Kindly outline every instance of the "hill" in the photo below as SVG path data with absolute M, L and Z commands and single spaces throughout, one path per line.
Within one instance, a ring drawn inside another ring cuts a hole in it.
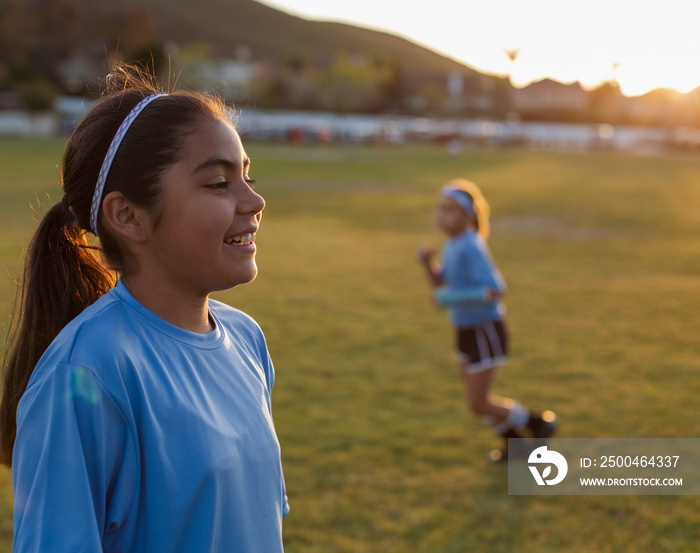
M 208 43 L 217 57 L 233 58 L 239 47 L 247 46 L 256 60 L 266 59 L 282 63 L 292 56 L 301 56 L 317 62 L 338 52 L 354 55 L 371 56 L 379 54 L 385 57 L 400 60 L 403 70 L 409 74 L 424 75 L 445 75 L 453 71 L 469 76 L 480 76 L 478 72 L 456 61 L 393 35 L 339 23 L 306 20 L 251 0 L 146 0 L 140 0 L 138 7 L 151 13 L 156 24 L 158 36 L 164 41 L 171 41 L 179 45 Z M 131 0 L 78 0 L 84 13 L 84 24 L 89 27 L 97 14 L 123 10 L 136 5 Z
M 152 63 L 155 74 L 192 86 L 214 86 L 228 101 L 266 108 L 376 113 L 409 113 L 419 115 L 501 119 L 514 116 L 531 120 L 653 125 L 700 126 L 699 92 L 683 95 L 659 91 L 636 98 L 625 98 L 616 83 L 610 81 L 591 91 L 552 82 L 514 90 L 506 79 L 483 74 L 455 60 L 391 34 L 334 22 L 308 21 L 252 0 L 36 0 L 21 2 L 0 2 L 0 93 L 0 108 L 19 105 L 35 111 L 50 109 L 57 95 L 94 93 L 114 60 Z M 454 73 L 461 78 L 448 80 Z

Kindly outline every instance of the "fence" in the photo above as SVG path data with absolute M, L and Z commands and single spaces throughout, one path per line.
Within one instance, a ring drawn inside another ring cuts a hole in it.
M 540 123 L 513 121 L 498 122 L 478 120 L 456 120 L 401 116 L 339 114 L 312 112 L 245 110 L 236 111 L 236 126 L 245 139 L 305 143 L 326 144 L 330 142 L 375 143 L 439 142 L 446 144 L 451 152 L 456 153 L 466 145 L 497 147 L 519 146 L 540 149 L 572 151 L 607 148 L 645 153 L 656 153 L 671 148 L 700 149 L 700 130 L 688 128 L 636 127 L 614 127 L 607 125 Z M 35 114 L 12 111 L 0 112 L 0 136 L 45 137 L 68 134 L 82 115 L 89 107 L 89 103 L 78 99 L 62 99 L 53 113 Z

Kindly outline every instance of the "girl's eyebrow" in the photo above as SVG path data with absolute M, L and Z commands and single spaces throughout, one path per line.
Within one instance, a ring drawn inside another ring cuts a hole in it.
M 230 159 L 222 158 L 216 158 L 204 162 L 198 166 L 194 169 L 193 174 L 195 174 L 206 170 L 212 167 L 222 167 L 228 170 L 232 171 L 236 171 L 238 168 L 238 164 Z M 250 158 L 246 157 L 243 161 L 243 170 L 247 169 L 250 165 Z

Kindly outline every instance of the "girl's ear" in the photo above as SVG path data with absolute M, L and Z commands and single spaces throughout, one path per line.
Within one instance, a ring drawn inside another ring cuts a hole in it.
M 109 193 L 104 197 L 102 207 L 103 215 L 106 225 L 113 232 L 118 236 L 128 241 L 138 243 L 147 241 L 147 233 L 149 227 L 147 213 L 145 209 L 132 203 L 120 192 L 113 191 Z

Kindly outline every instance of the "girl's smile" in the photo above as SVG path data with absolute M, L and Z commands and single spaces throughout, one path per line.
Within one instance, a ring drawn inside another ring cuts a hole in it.
M 230 238 L 225 239 L 225 242 L 230 245 L 237 246 L 254 246 L 255 235 L 255 231 L 242 235 L 237 235 Z
M 238 252 L 245 253 L 250 253 L 254 254 L 257 250 L 255 242 L 255 234 L 257 230 L 257 226 L 248 232 L 225 238 L 224 242 L 229 247 Z

